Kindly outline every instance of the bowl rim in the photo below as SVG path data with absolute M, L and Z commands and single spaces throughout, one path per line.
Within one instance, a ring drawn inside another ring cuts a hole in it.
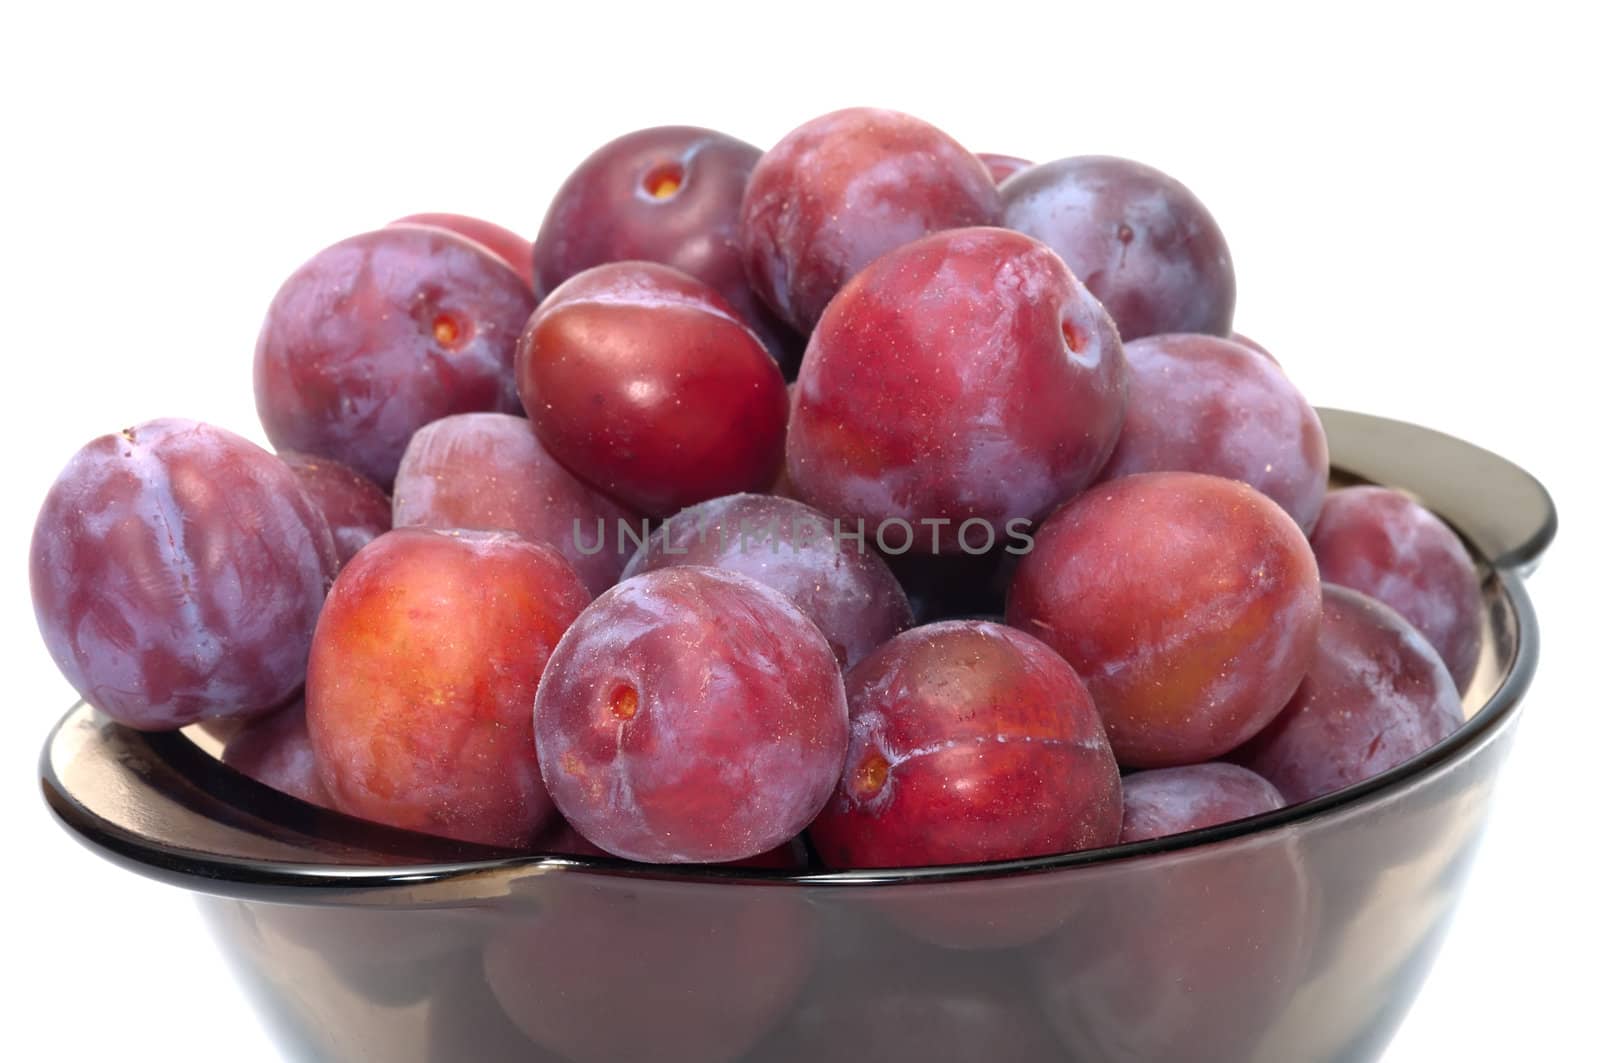
M 1523 583 L 1554 535 L 1558 517 L 1548 491 L 1529 473 L 1492 451 L 1413 423 L 1336 408 L 1316 408 L 1329 442 L 1331 485 L 1376 484 L 1409 493 L 1451 525 L 1480 562 L 1482 592 L 1495 604 L 1510 643 L 1500 680 L 1475 713 L 1447 739 L 1377 776 L 1318 798 L 1248 818 L 1169 836 L 1075 852 L 984 863 L 888 869 L 754 869 L 709 865 L 648 865 L 621 860 L 488 847 L 372 823 L 302 802 L 236 772 L 180 732 L 145 734 L 117 724 L 80 701 L 51 730 L 40 756 L 40 786 L 50 811 L 86 846 L 140 874 L 203 893 L 301 903 L 388 903 L 414 906 L 459 905 L 506 894 L 509 881 L 544 874 L 612 877 L 683 884 L 749 884 L 827 888 L 991 881 L 1078 868 L 1101 867 L 1232 843 L 1267 843 L 1319 821 L 1357 813 L 1421 785 L 1470 758 L 1507 730 L 1530 684 L 1538 660 L 1539 636 L 1535 613 Z M 184 837 L 197 824 L 228 826 L 237 835 L 231 851 L 196 850 Z M 56 770 L 56 762 L 75 764 L 80 756 L 106 773 L 75 792 Z M 170 823 L 139 802 L 164 799 Z
M 316 904 L 343 893 L 402 890 L 413 903 L 426 904 L 421 887 L 480 880 L 466 891 L 481 897 L 504 891 L 483 888 L 483 882 L 530 874 L 599 875 L 660 882 L 833 888 L 984 881 L 1121 863 L 1246 839 L 1258 840 L 1327 818 L 1357 811 L 1466 760 L 1510 723 L 1530 684 L 1538 658 L 1539 638 L 1535 614 L 1523 582 L 1515 571 L 1490 567 L 1484 587 L 1498 585 L 1510 607 L 1512 647 L 1501 681 L 1478 710 L 1444 741 L 1377 776 L 1304 802 L 1243 819 L 1178 834 L 1074 852 L 983 863 L 902 868 L 830 870 L 729 868 L 724 866 L 639 864 L 612 858 L 519 851 L 437 839 L 430 835 L 374 824 L 300 802 L 212 761 L 229 779 L 221 801 L 245 793 L 253 814 L 288 831 L 281 812 L 297 820 L 342 823 L 374 851 L 402 857 L 402 862 L 381 865 L 323 864 L 245 858 L 176 846 L 138 834 L 100 816 L 74 796 L 55 770 L 52 754 L 65 728 L 99 714 L 81 702 L 53 727 L 40 758 L 41 783 L 49 809 L 86 844 L 138 872 L 201 892 L 235 896 L 311 899 L 312 891 L 323 891 Z M 107 722 L 140 754 L 167 765 L 175 758 L 212 757 L 182 733 L 144 734 Z M 404 855 L 435 851 L 441 858 L 404 862 Z M 449 894 L 449 904 L 467 901 L 458 888 Z

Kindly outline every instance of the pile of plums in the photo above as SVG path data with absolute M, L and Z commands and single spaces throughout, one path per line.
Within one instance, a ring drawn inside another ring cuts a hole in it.
M 665 862 L 876 868 L 1016 859 L 1167 835 L 1300 803 L 1384 772 L 1460 727 L 1485 620 L 1475 565 L 1449 527 L 1405 495 L 1379 486 L 1328 490 L 1328 446 L 1315 413 L 1268 352 L 1233 332 L 1234 267 L 1217 223 L 1188 188 L 1153 168 L 1107 156 L 1042 163 L 973 154 L 930 124 L 895 112 L 851 108 L 807 122 L 765 152 L 719 132 L 676 126 L 632 133 L 597 150 L 562 184 L 532 244 L 488 221 L 420 213 L 323 249 L 286 280 L 269 305 L 253 361 L 257 409 L 276 454 L 204 422 L 160 419 L 94 440 L 73 457 L 43 502 L 30 553 L 33 597 L 48 650 L 85 700 L 126 726 L 160 731 L 199 723 L 225 738 L 225 762 L 297 798 L 378 822 L 497 847 Z

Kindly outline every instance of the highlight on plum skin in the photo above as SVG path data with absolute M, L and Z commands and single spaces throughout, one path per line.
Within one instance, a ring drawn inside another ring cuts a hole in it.
M 1101 477 L 1111 479 L 1140 472 L 1183 471 L 1213 474 L 1247 483 L 1281 505 L 1303 530 L 1312 528 L 1322 507 L 1329 470 L 1328 441 L 1315 410 L 1275 364 L 1233 341 L 1202 334 L 1166 334 L 1135 340 L 1124 346 L 1130 374 L 1128 411 L 1120 437 Z
M 1241 766 L 1225 762 L 1206 763 L 1139 772 L 1123 777 L 1123 820 L 1120 840 L 1124 843 L 1167 836 L 1239 820 L 1284 807 L 1284 797 L 1268 780 Z
M 300 697 L 267 715 L 249 722 L 230 737 L 223 750 L 222 762 L 262 784 L 306 802 L 331 809 L 334 805 L 322 783 L 306 722 L 304 699 Z
M 516 341 L 535 306 L 532 293 L 507 263 L 475 242 L 434 226 L 397 225 L 348 238 L 318 253 L 287 279 L 270 304 L 256 347 L 254 373 L 256 405 L 265 431 L 276 448 L 337 459 L 387 489 L 412 432 L 448 414 L 486 410 L 519 412 L 513 370 Z
M 1338 790 L 1385 772 L 1443 741 L 1464 723 L 1464 710 L 1455 685 L 1438 653 L 1414 627 L 1387 605 L 1351 589 L 1325 583 L 1323 590 L 1323 619 L 1310 668 L 1289 704 L 1258 736 L 1228 757 L 1272 781 L 1291 805 Z
M 283 451 L 278 456 L 295 473 L 302 487 L 326 519 L 333 537 L 339 564 L 343 565 L 364 545 L 391 528 L 391 504 L 388 495 L 372 481 L 346 466 L 333 460 L 291 451 Z
M 639 517 L 573 475 L 546 451 L 526 418 L 486 412 L 454 415 L 428 424 L 413 436 L 403 456 L 395 480 L 393 512 L 395 526 L 514 531 L 530 541 L 544 542 L 556 548 L 573 567 L 593 595 L 615 584 L 627 559 L 625 526 L 637 529 Z
M 964 534 L 980 546 L 987 527 L 1000 547 L 1015 521 L 1036 520 L 1089 485 L 1110 456 L 1125 416 L 1128 374 L 1121 344 L 1106 312 L 1047 247 L 1028 237 L 1002 229 L 976 228 L 939 232 L 890 252 L 867 267 L 840 291 L 820 320 L 802 364 L 787 445 L 789 482 L 799 498 L 834 517 L 865 520 L 869 529 L 904 521 L 915 552 L 933 552 L 934 521 L 944 521 L 944 542 Z
M 449 213 L 419 213 L 397 219 L 389 225 L 419 225 L 443 229 L 477 242 L 507 263 L 531 290 L 534 286 L 533 271 L 534 245 L 525 238 L 495 223 L 471 216 Z
M 335 582 L 313 641 L 306 691 L 307 723 L 325 787 L 339 810 L 382 823 L 461 840 L 505 847 L 527 847 L 547 819 L 552 807 L 539 777 L 531 716 L 538 683 L 556 643 L 590 598 L 572 567 L 553 548 L 506 533 L 401 528 L 375 539 L 346 566 Z
M 339 562 L 327 522 L 286 464 L 262 448 L 226 430 L 184 419 L 160 419 L 100 437 L 78 450 L 51 486 L 34 525 L 29 558 L 31 592 L 41 635 L 64 677 L 86 701 L 123 724 L 145 730 L 171 730 L 199 721 L 258 716 L 289 699 L 302 686 L 314 625 Z
M 724 133 L 697 127 L 669 126 L 641 129 L 612 140 L 587 157 L 564 181 L 546 212 L 534 249 L 534 291 L 543 299 L 577 273 L 605 263 L 633 260 L 658 262 L 691 275 L 717 291 L 760 338 L 771 354 L 785 366 L 797 363 L 805 341 L 780 321 L 755 293 L 746 276 L 737 241 L 739 211 L 751 170 L 763 153 L 756 147 Z
M 1377 486 L 1360 486 L 1331 491 L 1310 540 L 1325 581 L 1365 593 L 1389 606 L 1411 623 L 1438 650 L 1459 690 L 1465 690 L 1476 670 L 1481 652 L 1485 609 L 1473 560 L 1453 530 L 1439 518 L 1402 492 Z
M 1246 484 L 1195 473 L 1144 473 L 1097 485 L 1052 515 L 1035 533 L 1035 549 L 1021 560 L 1009 592 L 1007 620 L 1047 642 L 1069 662 L 1088 685 L 1121 765 L 1136 768 L 1168 767 L 1214 760 L 1260 732 L 1288 702 L 1313 659 L 1322 604 L 1316 561 L 1302 532 L 1279 506 Z
M 976 156 L 984 164 L 997 186 L 1013 175 L 1035 165 L 1032 161 L 1009 155 L 979 152 Z
M 1155 334 L 1193 332 L 1229 335 L 1237 290 L 1228 246 L 1215 220 L 1190 190 L 1162 172 L 1138 162 L 1106 156 L 1081 156 L 1037 165 L 1008 181 L 1002 190 L 1003 224 L 1043 241 L 1054 249 L 1112 315 L 1124 342 Z
M 818 117 L 790 132 L 760 158 L 752 171 L 741 208 L 738 237 L 748 278 L 763 300 L 794 328 L 808 333 L 844 283 L 877 258 L 897 247 L 939 230 L 996 224 L 1000 217 L 998 192 L 985 164 L 936 127 L 905 114 L 881 109 L 851 108 Z
M 886 563 L 872 548 L 857 549 L 835 535 L 834 520 L 800 502 L 766 495 L 742 494 L 711 500 L 681 511 L 657 528 L 628 563 L 623 578 L 675 565 L 701 565 L 736 572 L 754 579 L 787 596 L 818 627 L 845 668 L 912 624 L 911 603 Z
M 846 678 L 851 720 L 850 745 L 838 789 L 807 832 L 824 864 L 836 868 L 876 868 L 939 865 L 1023 858 L 1115 844 L 1121 827 L 1122 804 L 1117 766 L 1087 690 L 1068 664 L 1035 637 L 1002 625 L 977 621 L 949 621 L 915 628 L 894 638 L 854 667 Z
M 819 811 L 839 777 L 848 736 L 844 688 L 833 652 L 814 624 L 785 596 L 743 575 L 707 567 L 675 566 L 635 576 L 606 592 L 575 622 L 553 656 L 538 692 L 534 721 L 542 776 L 562 816 L 587 839 L 614 855 L 650 863 L 727 862 L 751 857 L 793 839 Z
M 517 352 L 516 369 L 521 398 L 536 433 L 548 452 L 576 475 L 628 507 L 649 516 L 663 516 L 700 501 L 771 485 L 782 461 L 788 402 L 781 371 L 723 298 L 702 282 L 670 267 L 645 261 L 596 266 L 559 286 L 529 320 Z

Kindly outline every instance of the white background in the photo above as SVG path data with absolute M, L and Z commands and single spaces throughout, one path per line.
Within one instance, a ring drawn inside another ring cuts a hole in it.
M 0 337 L 5 522 L 0 522 L 0 607 L 12 693 L 0 783 L 8 855 L 3 875 L 7 1040 L 29 1058 L 207 1060 L 275 1058 L 181 894 L 114 869 L 76 846 L 51 822 L 36 792 L 35 755 L 49 725 L 73 700 L 36 638 L 23 565 L 34 511 L 60 465 L 89 437 L 167 413 L 207 419 L 257 438 L 249 366 L 260 315 L 282 277 L 324 244 L 407 213 L 434 209 L 479 214 L 531 235 L 564 172 L 603 141 L 639 126 L 705 124 L 762 144 L 823 111 L 864 102 L 907 110 L 941 125 L 973 149 L 1037 157 L 1106 152 L 1141 158 L 1181 178 L 1208 204 L 1229 236 L 1240 280 L 1237 326 L 1270 347 L 1313 401 L 1409 418 L 1492 447 L 1542 476 L 1562 508 L 1563 530 L 1532 586 L 1545 631 L 1544 660 L 1470 890 L 1431 981 L 1386 1058 L 1392 1062 L 1572 1058 L 1592 1039 L 1595 903 L 1591 877 L 1600 753 L 1595 704 L 1594 468 L 1597 257 L 1594 37 L 1557 8 L 1521 2 L 1478 15 L 1457 4 L 1430 15 L 1355 6 L 1218 11 L 1211 6 L 961 4 L 694 4 L 661 0 L 634 9 L 611 3 L 478 10 L 459 4 L 349 11 L 277 3 L 177 11 L 11 4 L 2 19 Z

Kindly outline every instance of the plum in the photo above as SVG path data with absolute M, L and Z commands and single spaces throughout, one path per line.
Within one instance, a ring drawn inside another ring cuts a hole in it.
M 421 225 L 443 229 L 477 242 L 507 263 L 531 290 L 534 286 L 533 269 L 534 247 L 527 239 L 494 223 L 474 217 L 449 213 L 419 213 L 398 219 L 390 225 Z
M 1032 161 L 1008 155 L 979 152 L 976 157 L 983 162 L 997 186 L 1013 175 L 1034 165 Z
M 557 809 L 584 837 L 614 855 L 645 862 L 729 862 L 754 856 L 794 838 L 819 811 L 840 775 L 847 741 L 848 718 L 842 681 L 833 652 L 817 627 L 785 596 L 747 577 L 719 569 L 677 565 L 636 576 L 603 593 L 576 621 L 552 657 L 538 692 L 534 718 L 540 767 Z
M 941 229 L 997 224 L 1000 200 L 986 165 L 933 125 L 904 114 L 880 109 L 851 108 L 813 119 L 786 135 L 763 156 L 751 172 L 741 208 L 738 237 L 748 278 L 761 298 L 795 329 L 809 333 L 839 288 L 871 261 L 899 246 Z
M 1082 156 L 1037 165 L 1007 181 L 1001 193 L 1004 224 L 1049 244 L 1110 312 L 1125 342 L 1154 334 L 1196 332 L 1226 336 L 1230 332 L 1236 292 L 1231 256 L 1216 221 L 1189 189 L 1157 169 L 1129 160 L 1105 156 Z
M 1168 767 L 1212 760 L 1254 736 L 1286 705 L 1312 661 L 1322 603 L 1316 563 L 1303 533 L 1279 506 L 1247 485 L 1213 476 L 1182 472 L 1137 474 L 1099 485 L 1052 515 L 1035 534 L 1035 547 L 1019 564 L 1007 603 L 1007 620 L 1036 635 L 1063 655 L 1088 685 L 1121 765 L 1140 768 Z
M 852 737 L 842 779 L 827 806 L 812 824 L 808 835 L 825 865 L 838 868 L 919 866 L 1015 859 L 1115 844 L 1122 813 L 1118 768 L 1087 690 L 1067 663 L 1034 637 L 1004 625 L 975 621 L 948 621 L 911 629 L 888 642 L 849 671 L 847 686 Z
M 1330 492 L 1310 540 L 1324 580 L 1365 593 L 1396 610 L 1430 642 L 1444 660 L 1458 689 L 1465 690 L 1476 670 L 1481 650 L 1485 611 L 1474 561 L 1452 529 L 1431 512 L 1398 490 L 1374 486 L 1357 486 Z
M 556 548 L 580 575 L 591 594 L 598 594 L 616 582 L 629 555 L 639 517 L 565 470 L 543 447 L 526 418 L 488 412 L 453 415 L 428 424 L 411 438 L 396 474 L 393 510 L 395 526 L 514 531 L 530 541 L 544 542 Z
M 572 567 L 553 548 L 506 533 L 402 528 L 375 539 L 348 564 L 336 580 L 313 641 L 306 691 L 307 723 L 324 784 L 339 810 L 387 824 L 486 845 L 527 847 L 549 816 L 552 804 L 539 778 L 531 718 L 536 688 L 556 643 L 590 598 Z
M 388 488 L 412 432 L 448 414 L 482 410 L 519 411 L 512 367 L 517 339 L 535 306 L 531 292 L 508 264 L 476 242 L 433 226 L 398 225 L 349 238 L 318 253 L 286 280 L 270 304 L 255 350 L 255 402 L 264 428 L 274 447 L 330 457 Z
M 624 577 L 675 565 L 704 565 L 744 574 L 786 595 L 817 625 L 845 668 L 912 623 L 911 605 L 896 578 L 879 555 L 836 534 L 833 520 L 799 502 L 771 496 L 742 494 L 713 500 L 683 510 L 659 527 L 629 562 Z
M 1280 364 L 1278 359 L 1260 343 L 1241 333 L 1234 331 L 1229 333 L 1228 338 L 1234 343 L 1249 349 L 1272 361 L 1275 365 Z
M 540 442 L 570 471 L 627 506 L 649 516 L 662 516 L 711 497 L 770 486 L 782 461 L 787 407 L 785 383 L 777 366 L 723 298 L 704 283 L 670 267 L 643 261 L 594 266 L 558 287 L 529 320 L 517 353 L 517 379 L 523 403 Z
M 934 537 L 942 527 L 946 552 L 992 550 L 1011 534 L 1013 521 L 1036 520 L 1092 482 L 1110 455 L 1123 421 L 1128 379 L 1121 344 L 1107 314 L 1048 248 L 1027 237 L 1000 229 L 978 228 L 939 232 L 885 254 L 848 283 L 823 313 L 802 365 L 787 446 L 788 477 L 799 498 L 835 517 L 864 519 L 884 548 L 934 552 Z
M 590 857 L 610 857 L 611 855 L 582 836 L 568 823 L 556 816 L 554 826 L 549 827 L 534 846 L 541 851 L 560 855 Z M 730 862 L 725 866 L 755 869 L 790 870 L 804 868 L 810 861 L 803 839 L 797 837 L 770 850 L 742 860 Z
M 1270 780 L 1290 803 L 1299 803 L 1371 778 L 1429 749 L 1459 728 L 1464 720 L 1462 702 L 1440 656 L 1419 632 L 1387 605 L 1349 588 L 1326 584 L 1323 589 L 1322 622 L 1309 670 L 1285 709 L 1257 737 L 1229 757 Z
M 292 703 L 264 717 L 251 721 L 232 735 L 224 747 L 223 762 L 260 783 L 309 803 L 329 808 L 335 807 L 321 780 L 306 721 L 304 698 L 296 698 Z
M 391 501 L 384 491 L 369 479 L 347 466 L 333 460 L 285 450 L 278 455 L 299 478 L 301 485 L 327 521 L 334 539 L 339 565 L 343 565 L 365 544 L 391 528 Z
M 1202 334 L 1172 334 L 1146 337 L 1124 345 L 1130 374 L 1128 411 L 1120 437 L 1102 475 L 1105 480 L 1141 472 L 1180 471 L 1207 473 L 1247 482 L 1283 507 L 1304 530 L 1316 522 L 1325 494 L 1329 470 L 1328 441 L 1316 412 L 1275 364 L 1233 341 Z
M 1284 807 L 1284 798 L 1270 782 L 1246 768 L 1223 762 L 1208 763 L 1137 772 L 1123 778 L 1123 818 L 1121 842 L 1130 842 L 1166 836 L 1242 819 Z
M 641 259 L 671 266 L 714 288 L 758 335 L 768 350 L 786 366 L 797 362 L 804 342 L 757 297 L 746 276 L 737 241 L 739 213 L 749 175 L 763 153 L 756 147 L 724 133 L 696 127 L 672 126 L 636 130 L 606 144 L 589 156 L 566 178 L 549 206 L 537 238 L 534 259 L 536 293 L 543 299 L 571 277 L 596 265 Z
M 63 675 L 86 701 L 124 724 L 146 730 L 172 730 L 201 720 L 259 715 L 286 702 L 303 684 L 312 632 L 339 561 L 328 523 L 289 468 L 272 454 L 224 429 L 189 420 L 163 418 L 100 437 L 80 449 L 55 480 L 37 516 L 30 549 L 29 572 L 35 613 L 43 639 Z

